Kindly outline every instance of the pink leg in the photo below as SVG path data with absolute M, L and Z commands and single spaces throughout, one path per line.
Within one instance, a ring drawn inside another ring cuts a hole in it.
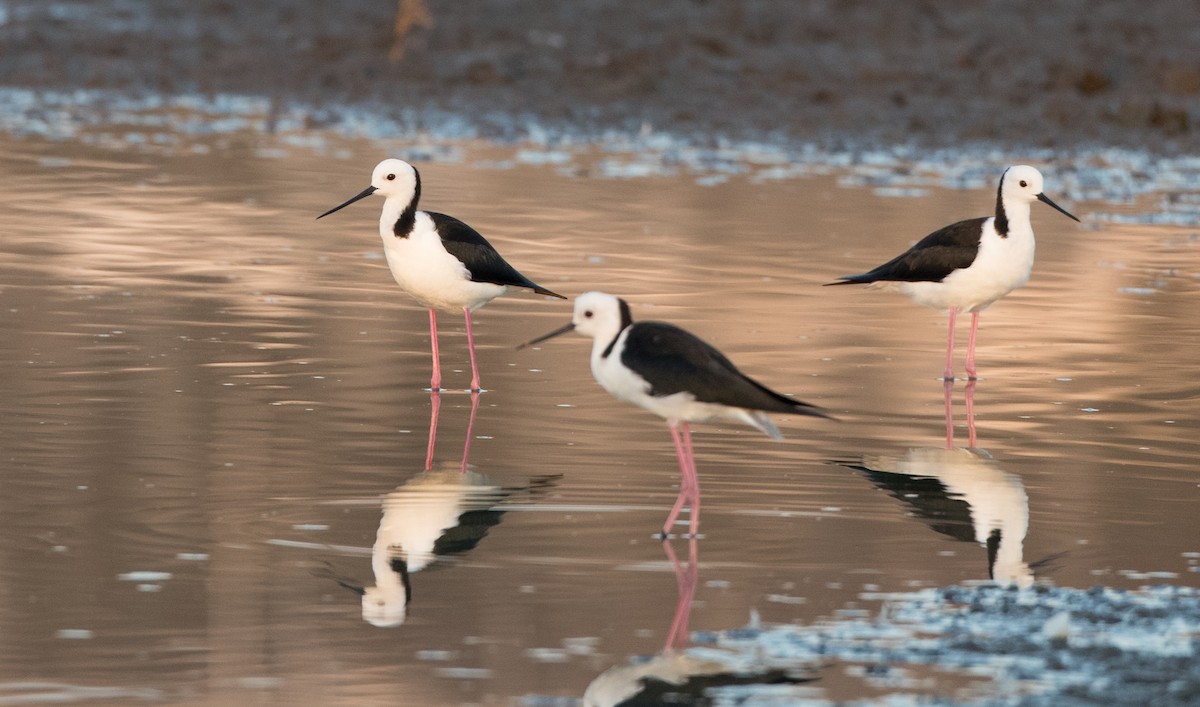
M 944 411 L 946 435 L 946 449 L 954 449 L 954 434 L 952 404 L 952 395 L 954 384 L 954 380 L 946 380 L 943 382 L 944 392 Z
M 954 334 L 956 320 L 958 312 L 958 307 L 952 307 L 949 312 L 948 336 L 945 367 L 943 380 L 950 381 L 954 381 L 953 364 Z
M 441 390 L 440 385 L 441 381 L 440 360 L 436 316 L 436 311 L 430 308 L 429 315 L 433 366 L 430 389 L 435 392 Z
M 468 340 L 468 345 L 470 361 L 472 370 L 471 391 L 478 392 L 482 392 L 479 375 L 477 367 L 472 327 L 471 312 L 469 308 L 464 307 L 465 323 Z
M 434 455 L 436 435 L 440 410 L 440 394 L 435 391 L 431 393 L 431 414 L 427 448 L 427 455 L 425 465 L 425 471 L 431 470 Z
M 980 313 L 977 311 L 972 314 L 971 325 L 968 344 L 968 352 L 966 360 L 966 370 L 969 381 L 977 379 L 975 363 L 975 355 L 976 337 Z
M 691 494 L 691 510 L 689 532 L 692 538 L 698 537 L 700 508 L 700 490 L 689 423 L 684 422 L 682 426 L 682 436 L 687 455 L 687 459 L 690 472 L 690 482 L 689 487 Z
M 968 445 L 971 449 L 976 447 L 976 432 L 974 412 L 974 399 L 976 380 L 972 378 L 967 384 L 965 390 L 967 423 L 969 437 L 968 441 Z
M 460 471 L 464 474 L 467 470 L 470 448 L 473 437 L 473 427 L 478 409 L 479 405 L 479 394 L 473 391 L 471 394 L 472 405 L 466 431 L 466 437 L 464 445 Z
M 681 472 L 681 479 L 679 495 L 663 527 L 662 533 L 664 538 L 668 537 L 673 526 L 683 506 L 691 496 L 691 479 L 689 454 L 683 440 L 679 424 L 668 422 L 669 428 L 671 432 Z

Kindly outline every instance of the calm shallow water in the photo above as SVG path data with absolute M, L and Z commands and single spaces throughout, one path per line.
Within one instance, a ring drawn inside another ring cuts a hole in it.
M 568 320 L 570 304 L 525 296 L 499 299 L 475 317 L 484 386 L 472 424 L 472 395 L 442 394 L 432 473 L 425 472 L 431 411 L 426 313 L 396 291 L 380 254 L 376 199 L 316 223 L 313 217 L 361 189 L 380 151 L 351 144 L 334 157 L 256 152 L 247 144 L 182 158 L 87 150 L 74 145 L 20 142 L 3 149 L 0 371 L 3 534 L 0 538 L 0 697 L 204 703 L 509 703 L 522 696 L 577 697 L 605 669 L 662 650 L 677 614 L 677 575 L 655 533 L 674 499 L 678 477 L 669 435 L 660 420 L 610 399 L 589 376 L 586 339 L 567 337 L 519 353 L 514 346 Z M 751 621 L 803 623 L 873 605 L 863 594 L 988 579 L 988 549 L 923 521 L 919 494 L 862 469 L 945 445 L 942 315 L 886 293 L 818 287 L 823 281 L 871 267 L 941 223 L 988 212 L 992 192 L 933 191 L 921 198 L 889 198 L 824 177 L 760 184 L 737 178 L 710 188 L 680 175 L 619 181 L 563 176 L 551 167 L 488 168 L 489 149 L 476 146 L 462 163 L 423 163 L 424 207 L 457 215 L 482 230 L 524 274 L 566 295 L 600 288 L 629 298 L 635 317 L 669 319 L 705 337 L 765 384 L 828 408 L 841 422 L 779 417 L 786 440 L 777 444 L 747 428 L 699 427 L 695 439 L 705 510 L 689 629 L 735 629 Z M 1070 222 L 1048 209 L 1037 209 L 1038 261 L 1031 284 L 985 312 L 980 335 L 980 383 L 972 390 L 978 445 L 992 457 L 982 465 L 1019 500 L 994 512 L 1028 528 L 1019 554 L 1043 582 L 1133 588 L 1161 582 L 1199 586 L 1200 389 L 1193 365 L 1199 336 L 1200 240 L 1188 229 Z M 411 598 L 399 626 L 367 623 L 355 588 L 394 584 L 398 577 L 373 573 L 372 550 L 381 522 L 428 545 L 439 533 L 400 527 L 397 517 L 445 518 L 460 497 L 471 520 L 409 569 Z M 441 316 L 446 385 L 466 387 L 469 376 L 461 319 Z M 831 699 L 870 695 L 831 672 L 818 684 Z M 957 445 L 967 445 L 964 384 L 951 391 Z M 1063 204 L 1084 218 L 1097 205 Z M 468 476 L 457 475 L 469 440 Z

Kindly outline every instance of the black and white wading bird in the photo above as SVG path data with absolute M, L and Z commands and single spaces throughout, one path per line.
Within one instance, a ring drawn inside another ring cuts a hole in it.
M 944 378 L 953 381 L 953 354 L 955 321 L 960 312 L 972 313 L 965 372 L 969 379 L 976 379 L 975 350 L 979 314 L 991 304 L 1027 282 L 1031 274 L 1035 252 L 1035 241 L 1030 219 L 1030 206 L 1036 201 L 1041 201 L 1074 220 L 1080 220 L 1057 205 L 1043 193 L 1043 176 L 1031 166 L 1019 165 L 1008 168 L 1001 177 L 994 216 L 959 221 L 929 234 L 904 253 L 866 273 L 841 277 L 830 285 L 865 284 L 900 291 L 916 303 L 949 311 L 949 327 Z
M 523 348 L 574 330 L 593 339 L 590 368 L 598 384 L 618 399 L 638 405 L 666 419 L 672 435 L 682 476 L 679 496 L 664 525 L 662 534 L 667 537 L 684 504 L 691 505 L 690 534 L 698 533 L 700 494 L 689 423 L 722 420 L 745 423 L 778 440 L 782 435 L 765 413 L 772 412 L 829 418 L 820 408 L 776 393 L 743 374 L 718 350 L 681 328 L 662 322 L 633 322 L 627 302 L 603 292 L 588 292 L 575 299 L 573 322 L 518 347 Z
M 436 310 L 463 311 L 472 372 L 471 391 L 481 390 L 473 337 L 471 312 L 517 287 L 560 299 L 566 298 L 536 284 L 507 263 L 489 242 L 470 226 L 450 216 L 416 209 L 421 193 L 420 175 L 413 166 L 399 159 L 388 159 L 379 163 L 372 174 L 371 185 L 355 196 L 317 217 L 323 218 L 373 194 L 385 196 L 380 222 L 380 231 L 390 272 L 401 288 L 429 310 L 433 366 L 431 390 L 441 390 Z

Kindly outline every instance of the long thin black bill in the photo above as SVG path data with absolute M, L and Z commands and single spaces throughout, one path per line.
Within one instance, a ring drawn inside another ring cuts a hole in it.
M 1070 218 L 1078 222 L 1081 220 L 1076 217 L 1055 203 L 1043 193 L 1037 195 L 1037 199 L 1050 206 Z
M 338 211 L 356 202 L 373 194 L 377 189 L 375 186 L 370 186 L 355 196 L 343 203 L 325 212 L 316 218 L 319 219 Z
M 568 324 L 546 334 L 519 345 L 516 350 L 520 350 L 529 347 L 566 333 L 572 331 L 575 327 L 575 323 L 568 323 Z

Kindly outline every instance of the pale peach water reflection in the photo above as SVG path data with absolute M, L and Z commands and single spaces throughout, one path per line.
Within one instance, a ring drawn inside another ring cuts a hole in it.
M 9 685 L 35 681 L 192 703 L 392 703 L 400 693 L 413 704 L 504 702 L 523 695 L 577 696 L 608 667 L 660 650 L 678 598 L 655 531 L 676 492 L 677 472 L 662 424 L 611 399 L 590 380 L 586 342 L 518 353 L 513 347 L 568 317 L 570 305 L 507 297 L 481 312 L 475 325 L 481 365 L 493 372 L 470 434 L 471 399 L 443 396 L 436 456 L 455 462 L 469 436 L 472 470 L 507 488 L 558 473 L 563 478 L 535 499 L 510 505 L 484 542 L 421 575 L 403 625 L 384 629 L 365 623 L 358 598 L 320 574 L 324 568 L 365 581 L 386 495 L 425 474 L 430 408 L 426 313 L 395 290 L 381 258 L 373 211 L 352 212 L 332 229 L 312 219 L 382 154 L 368 146 L 347 145 L 343 156 L 258 157 L 249 146 L 178 157 L 87 151 L 74 145 L 21 142 L 0 151 L 0 206 L 6 215 L 0 247 L 2 513 L 6 521 L 0 547 L 0 680 Z M 989 212 L 990 192 L 940 192 L 901 200 L 836 186 L 834 178 L 699 186 L 685 176 L 613 181 L 561 175 L 551 168 L 487 169 L 465 162 L 422 164 L 426 201 L 469 222 L 546 287 L 571 295 L 598 288 L 626 296 L 639 319 L 665 318 L 706 338 L 763 383 L 829 409 L 844 421 L 820 427 L 781 417 L 785 442 L 774 444 L 751 430 L 707 428 L 696 445 L 706 514 L 690 630 L 742 627 L 754 611 L 766 622 L 808 621 L 867 604 L 858 594 L 985 579 L 979 547 L 933 534 L 892 497 L 832 460 L 901 455 L 944 439 L 941 315 L 879 293 L 827 293 L 819 284 L 950 220 Z M 988 311 L 974 401 L 978 441 L 1004 473 L 1021 480 L 1029 503 L 1024 558 L 1059 557 L 1037 578 L 1069 586 L 1197 583 L 1200 383 L 1195 376 L 1200 246 L 1186 229 L 1070 224 L 1034 215 L 1040 250 L 1031 283 Z M 465 360 L 462 330 L 444 330 L 446 362 Z M 444 371 L 447 386 L 466 387 L 469 370 Z M 1090 204 L 1069 204 L 1086 222 Z

